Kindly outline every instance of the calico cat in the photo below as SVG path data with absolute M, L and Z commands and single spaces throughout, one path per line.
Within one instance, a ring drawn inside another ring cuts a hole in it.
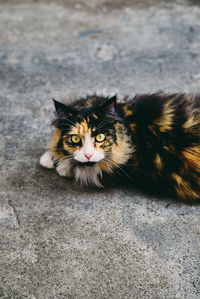
M 115 97 L 108 98 L 95 95 L 78 100 L 69 106 L 54 100 L 56 112 L 56 118 L 53 122 L 55 128 L 49 149 L 40 157 L 40 165 L 49 168 L 55 168 L 60 176 L 73 177 L 82 184 L 91 185 L 102 187 L 102 174 L 106 173 L 114 175 L 118 173 L 143 186 L 150 186 L 154 189 L 158 189 L 185 200 L 195 200 L 200 198 L 200 96 L 189 94 L 172 94 L 157 93 L 153 94 L 136 95 L 133 99 L 126 97 L 121 101 Z

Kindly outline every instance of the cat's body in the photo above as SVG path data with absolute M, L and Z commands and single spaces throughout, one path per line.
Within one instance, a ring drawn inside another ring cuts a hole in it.
M 44 167 L 56 169 L 61 176 L 74 177 L 78 181 L 87 185 L 92 184 L 98 186 L 102 186 L 101 178 L 103 173 L 120 174 L 142 185 L 149 185 L 154 189 L 160 188 L 170 194 L 174 194 L 185 200 L 200 199 L 200 97 L 196 95 L 158 93 L 150 95 L 137 95 L 132 99 L 125 98 L 117 101 L 115 97 L 110 98 L 99 97 L 95 95 L 79 100 L 68 106 L 55 101 L 57 117 L 54 123 L 55 129 L 49 150 L 41 157 L 40 162 Z

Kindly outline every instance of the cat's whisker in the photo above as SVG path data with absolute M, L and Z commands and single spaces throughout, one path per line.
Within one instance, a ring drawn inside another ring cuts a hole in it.
M 132 180 L 130 176 L 127 174 L 125 170 L 121 168 L 118 164 L 113 161 L 109 159 L 105 158 L 104 160 L 106 160 L 111 163 L 113 163 L 113 165 L 114 165 L 118 168 L 131 180 Z
M 71 157 L 66 156 L 66 158 L 62 158 L 64 157 L 56 159 L 57 160 L 53 162 L 58 163 L 59 163 L 59 162 L 63 164 L 64 166 L 64 163 L 66 167 L 67 163 L 71 163 L 69 162 L 73 161 L 73 156 Z
M 108 123 L 112 123 L 113 121 L 109 119 L 110 120 L 102 120 L 97 127 L 98 128 L 103 125 Z
M 102 128 L 104 125 L 109 124 L 112 122 L 110 121 L 105 120 L 105 121 L 100 122 L 100 123 L 96 128 L 96 130 Z
M 64 167 L 68 166 L 66 165 L 72 162 L 73 160 L 73 158 L 65 158 L 67 159 L 63 159 L 63 162 L 61 159 L 62 166 L 63 164 L 63 168 Z
M 130 156 L 129 155 L 124 153 L 124 155 L 123 153 L 124 157 L 130 158 Z M 107 151 L 105 152 L 111 155 L 114 153 L 111 151 Z M 129 164 L 129 166 L 133 166 L 133 164 L 130 164 L 126 163 L 124 164 L 128 166 Z

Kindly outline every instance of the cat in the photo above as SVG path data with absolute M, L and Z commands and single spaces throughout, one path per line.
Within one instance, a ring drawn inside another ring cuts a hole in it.
M 126 97 L 120 101 L 116 96 L 106 97 L 94 95 L 79 99 L 73 103 L 66 105 L 54 100 L 56 116 L 52 124 L 55 128 L 49 149 L 40 157 L 40 164 L 47 168 L 55 168 L 60 176 L 73 177 L 82 184 L 102 187 L 102 174 L 114 175 L 119 174 L 141 186 L 149 186 L 154 190 L 160 190 L 184 200 L 198 200 L 200 196 L 200 96 L 191 94 L 165 94 L 160 92 L 152 94 L 143 94 L 130 98 Z

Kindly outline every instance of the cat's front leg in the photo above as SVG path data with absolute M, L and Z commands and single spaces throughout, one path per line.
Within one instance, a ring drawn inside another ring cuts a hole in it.
M 51 151 L 46 151 L 40 158 L 40 165 L 41 165 L 46 168 L 53 169 L 54 167 L 54 162 L 52 158 L 52 156 L 50 152 Z
M 57 167 L 56 165 L 56 170 L 59 175 L 63 177 L 67 177 L 70 178 L 74 176 L 74 174 L 72 168 L 69 163 L 67 159 L 66 160 L 58 162 Z

